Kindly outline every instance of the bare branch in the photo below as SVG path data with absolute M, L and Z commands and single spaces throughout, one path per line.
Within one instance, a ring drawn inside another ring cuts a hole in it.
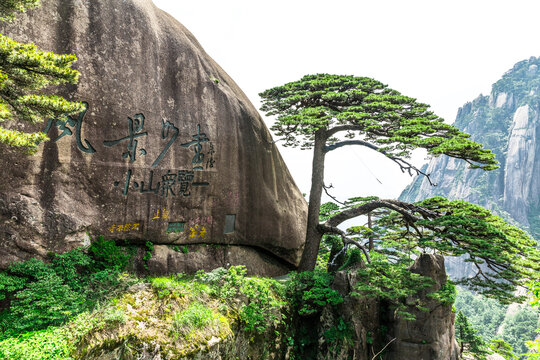
M 340 148 L 344 146 L 353 145 L 359 145 L 367 147 L 373 150 L 377 151 L 396 163 L 400 168 L 403 173 L 408 172 L 409 176 L 418 175 L 424 175 L 432 186 L 436 186 L 436 184 L 431 181 L 430 174 L 428 174 L 423 171 L 404 159 L 383 151 L 377 146 L 369 142 L 362 140 L 357 139 L 353 140 L 346 140 L 330 145 L 325 146 L 324 152 L 328 152 Z
M 340 201 L 335 197 L 331 195 L 328 191 L 328 189 L 333 188 L 333 185 L 331 184 L 328 186 L 327 186 L 323 184 L 323 188 L 325 192 L 327 195 L 328 196 L 336 202 L 343 206 L 347 206 L 348 205 Z
M 394 338 L 388 342 L 378 353 L 373 356 L 371 360 L 375 360 L 377 356 L 383 352 L 391 343 L 397 339 L 398 338 Z

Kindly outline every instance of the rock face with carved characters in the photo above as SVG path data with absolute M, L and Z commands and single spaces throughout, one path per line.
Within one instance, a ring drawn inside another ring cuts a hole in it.
M 32 129 L 46 131 L 51 140 L 41 145 L 38 155 L 26 157 L 2 147 L 0 190 L 0 268 L 14 261 L 46 256 L 49 251 L 59 252 L 88 243 L 96 235 L 143 244 L 147 241 L 162 245 L 207 244 L 227 245 L 217 259 L 197 259 L 202 266 L 246 263 L 257 273 L 278 273 L 296 267 L 303 246 L 307 206 L 289 173 L 262 119 L 244 94 L 223 70 L 207 55 L 192 34 L 169 15 L 155 7 L 150 0 L 48 0 L 39 8 L 19 17 L 12 24 L 2 24 L 1 32 L 19 41 L 35 43 L 40 49 L 61 53 L 75 53 L 79 59 L 75 67 L 81 72 L 79 84 L 59 89 L 61 95 L 87 103 L 87 111 L 63 120 L 53 119 Z M 156 272 L 168 272 L 189 268 L 190 257 L 181 257 L 179 252 L 162 250 L 160 263 L 153 265 Z

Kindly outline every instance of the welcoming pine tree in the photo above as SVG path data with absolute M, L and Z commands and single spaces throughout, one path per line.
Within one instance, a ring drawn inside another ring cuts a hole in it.
M 0 126 L 0 142 L 28 153 L 34 153 L 39 143 L 47 139 L 46 134 L 39 132 L 30 133 L 11 129 L 23 125 L 19 122 L 34 124 L 49 118 L 57 118 L 63 115 L 77 113 L 84 109 L 81 103 L 69 101 L 59 96 L 43 94 L 38 92 L 47 86 L 69 83 L 74 83 L 78 81 L 79 73 L 70 67 L 76 60 L 75 55 L 57 55 L 53 53 L 39 50 L 35 45 L 20 43 L 0 34 L 0 122 L 10 121 L 10 127 Z M 10 21 L 14 19 L 16 13 L 39 6 L 41 0 L 1 0 L 0 5 L 0 21 Z
M 444 255 L 457 256 L 466 254 L 479 271 L 474 278 L 462 279 L 462 283 L 504 303 L 524 300 L 514 296 L 515 288 L 539 277 L 540 253 L 535 247 L 535 243 L 521 230 L 508 224 L 481 207 L 461 201 L 449 201 L 443 198 L 431 198 L 415 205 L 391 199 L 365 198 L 353 198 L 339 206 L 332 203 L 324 204 L 321 210 L 321 197 L 324 186 L 324 163 L 326 153 L 343 146 L 360 145 L 381 153 L 399 165 L 403 171 L 429 176 L 407 161 L 412 149 L 423 148 L 432 156 L 446 155 L 469 162 L 471 168 L 490 170 L 498 168 L 492 152 L 469 139 L 469 135 L 450 125 L 428 110 L 428 106 L 398 92 L 371 78 L 321 74 L 304 76 L 301 80 L 270 89 L 260 94 L 263 100 L 262 110 L 269 115 L 278 115 L 272 130 L 286 141 L 285 145 L 313 149 L 312 182 L 309 200 L 306 241 L 299 268 L 300 272 L 314 269 L 322 236 L 326 234 L 338 235 L 345 246 L 353 245 L 361 249 L 367 266 L 360 275 L 364 281 L 362 292 L 382 294 L 393 288 L 401 288 L 399 282 L 410 277 L 403 265 L 410 264 L 411 254 L 430 249 Z M 371 212 L 373 226 L 382 231 L 357 227 L 344 231 L 337 227 L 345 221 Z M 340 256 L 332 254 L 331 263 Z M 380 215 L 374 217 L 376 209 Z
M 412 98 L 404 96 L 380 82 L 370 78 L 322 74 L 308 75 L 297 81 L 267 90 L 260 94 L 263 101 L 261 110 L 266 111 L 268 115 L 277 115 L 277 120 L 272 129 L 286 141 L 284 146 L 300 146 L 309 149 L 313 148 L 312 180 L 309 201 L 306 242 L 300 265 L 300 270 L 312 270 L 315 266 L 317 254 L 323 232 L 318 228 L 321 197 L 324 185 L 324 163 L 326 153 L 347 145 L 360 145 L 379 152 L 395 162 L 405 171 L 418 174 L 423 173 L 407 161 L 411 151 L 416 148 L 426 149 L 428 154 L 436 156 L 443 154 L 464 160 L 470 163 L 472 168 L 481 168 L 488 171 L 498 167 L 493 152 L 483 148 L 483 146 L 468 139 L 469 135 L 450 125 L 428 110 L 428 105 L 420 103 Z

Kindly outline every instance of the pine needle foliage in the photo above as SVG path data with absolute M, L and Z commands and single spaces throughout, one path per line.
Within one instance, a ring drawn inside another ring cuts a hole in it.
M 45 89 L 50 86 L 69 83 L 74 84 L 78 82 L 79 72 L 71 68 L 76 60 L 74 55 L 59 55 L 49 52 L 40 50 L 33 44 L 20 43 L 0 33 L 0 124 L 0 142 L 29 154 L 36 153 L 38 144 L 47 139 L 46 133 L 38 132 L 27 132 L 23 130 L 25 124 L 36 124 L 50 118 L 60 118 L 65 115 L 79 112 L 84 109 L 82 103 L 69 101 L 62 97 L 45 93 Z M 8 0 L 0 2 L 0 21 L 10 21 L 14 19 L 16 13 L 39 6 L 39 0 Z
M 469 161 L 472 168 L 480 168 L 490 170 L 497 168 L 497 163 L 492 152 L 481 145 L 469 139 L 469 135 L 446 123 L 439 117 L 429 110 L 429 106 L 404 95 L 373 78 L 324 74 L 305 75 L 301 80 L 267 90 L 259 94 L 263 101 L 261 110 L 266 112 L 268 116 L 277 115 L 276 121 L 271 129 L 285 141 L 285 146 L 300 146 L 306 149 L 312 149 L 314 141 L 314 135 L 317 130 L 324 129 L 334 135 L 337 130 L 346 132 L 346 137 L 351 139 L 357 137 L 389 156 L 408 157 L 412 149 L 423 148 L 431 155 L 437 156 L 443 154 Z M 338 145 L 342 141 L 331 137 L 329 143 Z

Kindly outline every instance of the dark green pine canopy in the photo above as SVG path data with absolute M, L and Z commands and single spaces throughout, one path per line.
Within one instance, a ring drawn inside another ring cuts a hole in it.
M 443 119 L 428 110 L 429 106 L 418 102 L 413 98 L 405 96 L 374 79 L 364 77 L 318 74 L 304 76 L 301 80 L 293 82 L 264 91 L 260 95 L 264 101 L 261 110 L 266 112 L 268 116 L 277 115 L 276 123 L 271 127 L 276 134 L 284 139 L 286 146 L 300 146 L 304 148 L 312 148 L 316 130 L 325 129 L 329 138 L 326 151 L 353 144 L 363 145 L 378 151 L 393 159 L 409 157 L 411 149 L 424 148 L 430 155 L 437 156 L 443 154 L 468 161 L 471 168 L 481 168 L 489 171 L 498 167 L 493 152 L 470 140 L 468 135 L 451 125 L 444 123 Z M 346 140 L 334 136 L 344 131 Z

